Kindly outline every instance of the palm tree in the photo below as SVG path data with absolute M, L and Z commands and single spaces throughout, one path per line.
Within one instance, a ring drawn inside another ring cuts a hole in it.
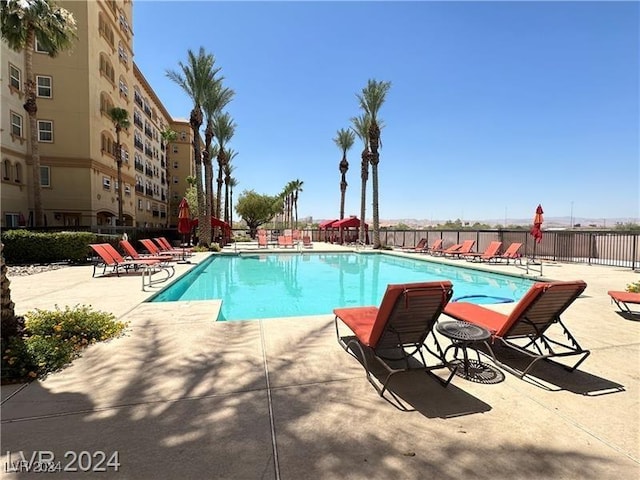
M 363 150 L 361 156 L 361 199 L 360 218 L 362 225 L 359 229 L 359 241 L 364 244 L 366 241 L 366 234 L 364 226 L 366 211 L 366 186 L 368 179 L 369 152 L 368 141 L 370 120 L 368 116 L 364 114 L 351 118 L 352 128 L 356 135 L 359 137 L 363 144 Z
M 344 211 L 345 197 L 347 185 L 346 176 L 349 166 L 346 156 L 347 151 L 352 147 L 355 140 L 355 135 L 353 131 L 349 129 L 341 129 L 337 131 L 337 135 L 333 140 L 337 146 L 342 150 L 342 159 L 339 165 L 339 170 L 341 174 L 341 178 L 340 189 L 341 193 L 340 208 L 340 219 L 344 219 Z
M 203 122 L 203 115 L 202 106 L 206 100 L 206 96 L 216 81 L 215 77 L 221 68 L 214 68 L 215 60 L 214 55 L 205 53 L 204 47 L 200 47 L 198 54 L 194 54 L 192 50 L 188 50 L 186 64 L 179 62 L 180 71 L 168 70 L 165 75 L 181 87 L 193 102 L 193 108 L 190 113 L 190 124 L 193 134 L 193 142 L 198 212 L 198 236 L 200 245 L 208 246 L 205 240 L 211 238 L 211 224 L 206 215 L 202 176 L 202 158 L 200 128 Z
M 229 224 L 233 229 L 233 209 L 232 207 L 233 203 L 232 198 L 233 200 L 233 190 L 238 184 L 238 182 L 236 178 L 232 177 L 231 176 L 228 183 L 229 189 Z
M 225 191 L 224 214 L 224 221 L 230 224 L 229 222 L 230 218 L 230 208 L 231 208 L 229 199 L 230 189 L 231 174 L 235 168 L 231 163 L 234 158 L 238 155 L 238 152 L 228 148 L 227 155 L 227 161 L 223 168 L 224 178 Z
M 303 191 L 302 187 L 304 182 L 298 179 L 291 182 L 292 190 L 292 198 L 293 208 L 295 212 L 295 228 L 299 227 L 298 226 L 298 199 L 299 193 Z
M 373 248 L 381 248 L 379 226 L 378 181 L 378 171 L 379 155 L 378 151 L 380 143 L 380 128 L 377 117 L 379 110 L 384 102 L 387 94 L 391 86 L 391 82 L 378 81 L 369 79 L 366 87 L 362 88 L 362 93 L 357 95 L 361 107 L 370 119 L 369 132 L 369 143 L 370 153 L 369 158 L 372 168 L 372 185 L 373 233 Z
M 218 77 L 207 93 L 203 107 L 206 119 L 205 140 L 205 147 L 203 157 L 205 176 L 205 208 L 207 212 L 207 217 L 211 217 L 213 213 L 213 172 L 212 161 L 219 153 L 219 149 L 211 150 L 211 145 L 214 135 L 214 119 L 231 100 L 235 93 L 230 89 L 223 86 L 222 83 L 223 77 Z M 209 241 L 211 241 L 211 231 L 209 227 Z
M 58 6 L 50 0 L 33 0 L 27 1 L 10 0 L 0 2 L 0 30 L 1 36 L 12 50 L 19 52 L 24 52 L 26 81 L 25 86 L 25 100 L 24 107 L 29 119 L 29 144 L 31 148 L 33 187 L 34 221 L 36 226 L 42 226 L 44 218 L 43 211 L 37 120 L 36 86 L 33 68 L 33 55 L 36 40 L 41 48 L 47 51 L 50 57 L 55 57 L 61 52 L 70 48 L 76 38 L 77 27 L 73 15 L 67 10 Z
M 115 126 L 116 138 L 116 143 L 115 147 L 117 170 L 118 192 L 118 225 L 124 226 L 123 205 L 122 164 L 122 146 L 120 142 L 120 134 L 123 129 L 128 129 L 130 125 L 129 112 L 125 109 L 117 107 L 113 107 L 108 112 L 108 114 Z
M 216 217 L 220 219 L 221 211 L 221 202 L 224 168 L 229 158 L 225 150 L 226 145 L 234 135 L 236 126 L 228 112 L 226 112 L 216 115 L 213 121 L 213 132 L 218 143 L 219 151 L 217 158 L 218 162 L 217 190 L 216 213 Z
M 174 205 L 171 203 L 175 203 L 172 199 L 171 190 L 171 183 L 169 180 L 169 150 L 168 146 L 177 139 L 178 133 L 167 126 L 160 134 L 165 152 L 165 174 L 167 190 L 167 196 L 169 207 L 169 212 L 173 211 Z M 168 227 L 170 216 L 170 212 L 167 216 L 167 225 Z M 177 203 L 175 206 L 177 208 Z

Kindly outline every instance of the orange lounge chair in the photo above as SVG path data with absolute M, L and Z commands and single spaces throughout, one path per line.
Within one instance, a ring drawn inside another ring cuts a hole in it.
M 163 253 L 175 254 L 179 252 L 184 256 L 191 256 L 193 255 L 190 249 L 186 247 L 174 248 L 168 241 L 166 243 L 159 238 L 154 238 L 152 243 L 155 242 L 161 255 Z
M 497 256 L 501 246 L 503 242 L 499 241 L 492 241 L 485 250 L 485 251 L 481 253 L 477 252 L 472 252 L 460 255 L 464 258 L 469 261 L 489 261 L 493 259 Z
M 455 244 L 446 248 L 442 248 L 436 249 L 431 252 L 432 255 L 443 255 L 452 253 L 459 250 L 462 246 L 462 244 Z
M 357 347 L 365 369 L 367 378 L 382 397 L 390 379 L 396 373 L 413 369 L 421 369 L 429 373 L 433 369 L 445 367 L 442 353 L 436 355 L 426 347 L 426 341 L 440 315 L 452 296 L 453 291 L 451 281 L 437 281 L 420 283 L 388 285 L 379 308 L 374 306 L 343 308 L 334 308 L 336 334 L 340 345 L 349 353 L 358 358 L 351 348 Z M 380 386 L 374 382 L 368 362 L 366 352 L 370 353 L 387 370 L 388 374 Z M 439 364 L 428 367 L 423 354 L 423 347 L 441 360 Z M 353 332 L 354 336 L 341 337 L 338 323 L 343 323 Z M 446 381 L 436 377 L 444 386 L 448 385 L 455 372 L 455 368 Z M 416 367 L 417 360 L 414 356 L 418 352 L 422 363 Z
M 258 236 L 258 248 L 265 247 L 263 248 L 268 248 L 268 243 L 266 233 L 262 234 L 263 233 L 259 233 Z
M 158 244 L 163 246 L 165 251 L 166 250 L 173 250 L 176 248 L 165 238 L 167 237 L 159 237 L 155 239 Z M 183 249 L 187 252 L 191 253 L 192 251 L 192 247 L 188 247 L 184 246 L 186 247 L 180 247 L 180 249 Z
M 465 240 L 460 246 L 459 248 L 452 251 L 446 251 L 442 253 L 442 255 L 448 257 L 461 258 L 462 255 L 470 253 L 473 248 L 475 244 L 475 240 Z
M 278 247 L 281 247 L 285 248 L 289 247 L 293 248 L 293 240 L 292 236 L 288 235 L 284 235 L 282 236 L 278 236 Z
M 311 237 L 307 235 L 306 235 L 302 237 L 302 244 L 304 248 L 313 248 Z
M 500 260 L 505 259 L 509 264 L 509 260 L 517 260 L 521 261 L 521 256 L 518 252 L 522 245 L 522 243 L 514 242 L 506 249 L 504 253 L 495 257 L 495 260 Z
M 131 244 L 128 240 L 121 240 L 120 244 L 126 255 L 128 255 L 131 259 L 136 260 L 158 260 L 164 262 L 170 261 L 175 258 L 171 255 L 167 255 L 159 254 L 161 255 L 144 254 L 140 254 Z
M 609 291 L 608 294 L 622 312 L 626 312 L 632 315 L 636 315 L 640 314 L 640 310 L 631 310 L 630 304 L 640 304 L 640 293 L 629 292 L 625 291 Z
M 167 279 L 174 275 L 174 267 L 168 263 L 169 259 L 167 258 L 146 258 L 131 260 L 126 259 L 110 244 L 107 243 L 103 245 L 105 250 L 119 265 L 128 262 L 137 262 L 154 268 L 150 269 L 145 272 L 150 274 L 159 269 L 166 270 L 169 275 Z
M 414 253 L 423 251 L 424 250 L 427 243 L 427 239 L 425 238 L 421 238 L 417 244 L 413 247 L 402 247 L 401 250 L 405 252 L 410 252 Z
M 97 253 L 101 260 L 94 263 L 93 276 L 95 277 L 97 267 L 100 265 L 104 266 L 102 275 L 106 274 L 107 268 L 111 267 L 113 273 L 115 273 L 118 277 L 123 269 L 126 273 L 131 269 L 136 270 L 153 266 L 157 266 L 162 263 L 158 260 L 125 260 L 109 243 L 105 243 L 101 244 L 90 244 L 89 246 Z
M 578 355 L 578 361 L 567 369 L 573 372 L 588 356 L 591 351 L 582 349 L 561 320 L 560 316 L 582 293 L 586 287 L 585 281 L 572 281 L 570 282 L 539 282 L 534 284 L 518 303 L 510 314 L 506 315 L 478 305 L 464 302 L 452 302 L 445 307 L 445 314 L 456 319 L 484 327 L 491 332 L 491 341 L 484 344 L 496 364 L 522 379 L 539 360 Z M 519 370 L 498 360 L 491 345 L 497 343 L 526 355 L 532 359 L 523 370 Z M 548 337 L 547 330 L 553 325 L 559 325 L 565 338 L 560 341 Z
M 150 239 L 141 239 L 139 240 L 151 255 L 160 256 L 160 255 L 171 256 L 175 258 L 178 257 L 183 257 L 185 254 L 180 250 L 175 249 L 171 250 L 160 250 L 158 246 Z
M 433 242 L 431 246 L 422 249 L 420 252 L 421 253 L 434 254 L 432 253 L 442 248 L 441 247 L 443 242 L 443 238 L 438 238 Z

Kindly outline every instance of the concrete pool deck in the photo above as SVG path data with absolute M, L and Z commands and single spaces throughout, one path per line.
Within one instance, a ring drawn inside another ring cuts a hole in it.
M 337 345 L 332 315 L 240 322 L 214 322 L 217 302 L 142 303 L 154 292 L 141 292 L 139 276 L 91 278 L 92 266 L 71 267 L 24 277 L 9 277 L 17 314 L 36 308 L 81 304 L 112 312 L 130 325 L 124 337 L 89 347 L 71 366 L 41 381 L 2 387 L 2 478 L 43 478 L 34 474 L 5 472 L 8 451 L 14 460 L 38 451 L 52 451 L 63 466 L 73 459 L 64 452 L 90 452 L 94 467 L 101 454 L 118 452 L 119 472 L 103 464 L 107 471 L 93 474 L 102 478 L 131 479 L 388 479 L 623 479 L 640 478 L 640 322 L 621 317 L 605 292 L 623 288 L 640 277 L 630 269 L 544 262 L 544 277 L 559 280 L 585 279 L 589 288 L 563 315 L 563 319 L 582 346 L 592 353 L 576 372 L 570 373 L 553 365 L 542 364 L 532 372 L 540 385 L 506 374 L 503 382 L 486 386 L 456 377 L 446 389 L 420 371 L 397 375 L 390 388 L 413 411 L 403 412 L 378 395 L 365 378 L 361 365 Z M 482 265 L 489 270 L 520 275 L 525 271 L 512 265 Z M 316 242 L 313 251 L 344 251 L 343 247 Z M 51 475 L 55 478 L 85 478 L 79 472 Z M 470 266 L 469 262 L 426 257 L 430 260 Z M 176 277 L 194 266 L 180 264 Z M 514 306 L 502 304 L 494 308 L 507 311 Z M 194 264 L 209 254 L 195 254 Z M 415 258 L 422 255 L 393 252 Z M 250 243 L 241 249 L 254 250 Z

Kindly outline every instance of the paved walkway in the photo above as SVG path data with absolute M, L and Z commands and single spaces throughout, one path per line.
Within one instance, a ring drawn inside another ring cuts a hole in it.
M 4 472 L 8 451 L 15 462 L 21 452 L 29 459 L 33 452 L 51 452 L 64 465 L 107 469 L 95 477 L 121 479 L 425 479 L 640 479 L 640 322 L 621 318 L 605 293 L 610 289 L 621 289 L 639 277 L 632 270 L 582 265 L 544 263 L 543 275 L 557 280 L 585 279 L 589 287 L 562 317 L 583 346 L 593 352 L 577 372 L 571 373 L 551 365 L 542 365 L 534 371 L 538 385 L 507 374 L 501 384 L 483 385 L 456 377 L 447 389 L 418 371 L 397 376 L 392 385 L 393 393 L 413 411 L 403 412 L 378 395 L 365 379 L 361 365 L 337 345 L 331 315 L 246 322 L 214 322 L 219 302 L 141 303 L 153 293 L 140 291 L 140 278 L 91 278 L 91 267 L 74 267 L 12 279 L 12 293 L 19 314 L 34 308 L 84 304 L 110 311 L 131 325 L 124 337 L 92 346 L 67 369 L 29 385 L 2 387 L 2 478 L 44 478 L 40 476 Z M 502 265 L 488 268 L 514 274 L 523 274 L 517 267 Z M 108 461 L 118 451 L 119 469 L 100 461 L 104 452 Z M 66 472 L 52 478 L 84 478 L 89 475 Z M 177 265 L 178 275 L 194 265 Z M 338 247 L 315 243 L 314 249 Z M 514 304 L 495 307 L 507 311 Z M 198 253 L 194 263 L 207 257 Z

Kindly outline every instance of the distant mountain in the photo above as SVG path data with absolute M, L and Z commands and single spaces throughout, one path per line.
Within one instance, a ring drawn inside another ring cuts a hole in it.
M 634 223 L 638 223 L 640 219 L 628 217 L 607 218 L 573 217 L 574 226 L 579 225 L 583 227 L 591 226 L 604 228 L 614 226 L 618 224 Z M 381 226 L 393 226 L 401 223 L 413 227 L 424 227 L 432 225 L 445 224 L 448 220 L 436 219 L 430 220 L 424 219 L 405 218 L 401 219 L 380 219 Z M 560 227 L 569 227 L 571 222 L 571 216 L 566 216 L 562 217 L 545 217 L 544 221 L 543 228 Z M 504 225 L 506 219 L 502 218 L 500 219 L 465 219 L 464 222 L 472 225 L 476 222 L 493 226 L 498 225 Z M 507 218 L 507 225 L 531 225 L 533 218 Z M 367 223 L 371 224 L 372 220 L 368 218 Z

